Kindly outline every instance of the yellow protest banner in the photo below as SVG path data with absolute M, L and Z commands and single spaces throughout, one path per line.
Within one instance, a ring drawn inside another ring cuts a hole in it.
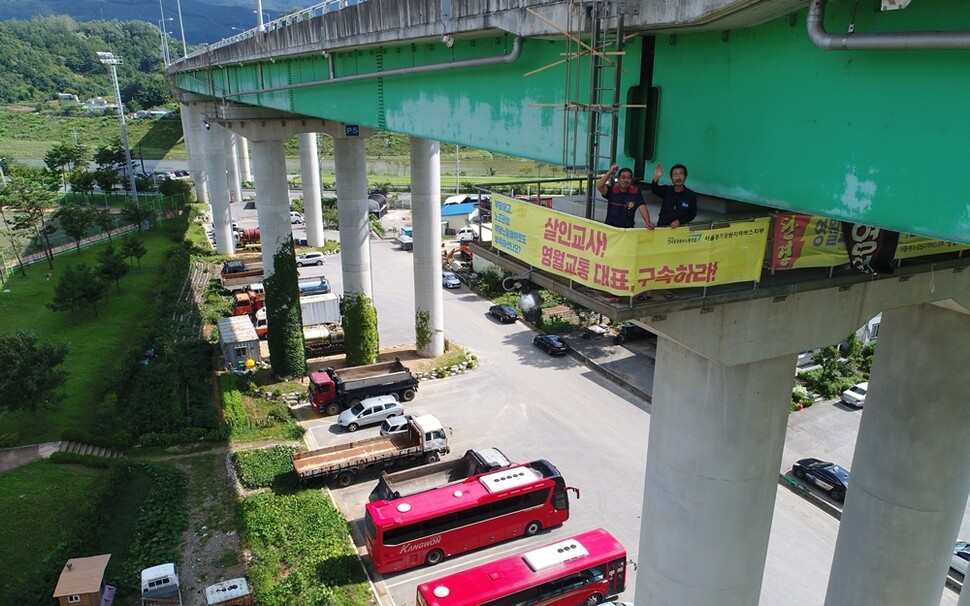
M 615 295 L 628 296 L 651 290 L 711 286 L 738 282 L 759 280 L 770 223 L 770 217 L 747 220 L 724 227 L 705 229 L 688 228 L 621 229 L 500 195 L 494 194 L 492 198 L 493 246 L 530 265 Z

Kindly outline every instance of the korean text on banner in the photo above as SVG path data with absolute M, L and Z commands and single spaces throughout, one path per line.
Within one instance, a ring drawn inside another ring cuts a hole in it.
M 770 222 L 769 217 L 735 223 L 727 227 L 692 231 L 688 228 L 628 229 L 615 228 L 593 221 L 541 207 L 500 195 L 493 195 L 493 246 L 532 266 L 541 268 L 593 288 L 622 296 L 634 295 L 648 290 L 711 286 L 759 279 Z

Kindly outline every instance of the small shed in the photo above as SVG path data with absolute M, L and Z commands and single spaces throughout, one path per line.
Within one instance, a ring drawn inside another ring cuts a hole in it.
M 259 340 L 252 322 L 248 316 L 243 315 L 219 319 L 217 323 L 219 334 L 219 341 L 225 363 L 227 368 L 245 369 L 247 360 L 252 360 L 256 364 L 262 363 Z
M 114 587 L 104 585 L 103 579 L 105 570 L 111 554 L 104 554 L 90 557 L 74 558 L 68 560 L 63 569 L 54 590 L 52 597 L 56 599 L 60 606 L 102 606 L 102 598 L 108 600 L 103 604 L 111 604 L 115 591 Z
M 478 205 L 475 201 L 470 203 L 446 205 L 441 207 L 441 220 L 446 223 L 446 233 L 452 234 L 469 224 L 472 215 L 476 210 Z

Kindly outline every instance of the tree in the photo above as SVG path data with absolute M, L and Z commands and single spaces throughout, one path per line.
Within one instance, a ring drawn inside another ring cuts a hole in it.
M 127 237 L 122 241 L 121 254 L 123 258 L 133 258 L 138 260 L 138 264 L 140 269 L 140 259 L 147 253 L 147 249 L 141 239 L 133 235 Z
M 84 193 L 91 195 L 96 187 L 96 174 L 82 169 L 78 169 L 70 172 L 67 178 L 68 182 L 71 186 L 72 191 Z
M 60 400 L 62 396 L 57 391 L 63 384 L 67 376 L 66 372 L 58 368 L 64 361 L 69 351 L 66 343 L 40 342 L 34 333 L 27 331 L 16 331 L 11 333 L 0 334 L 0 360 L 5 360 L 0 366 L 0 402 L 10 409 L 17 409 L 32 412 L 49 407 Z
M 154 213 L 149 209 L 138 206 L 128 200 L 122 208 L 123 215 L 131 222 L 138 226 L 140 232 L 141 231 L 143 222 L 151 218 Z
M 74 143 L 60 143 L 55 145 L 45 154 L 44 161 L 48 168 L 53 173 L 60 174 L 69 170 L 77 170 L 85 165 L 89 155 L 87 148 L 82 145 Z
M 108 167 L 99 167 L 94 174 L 94 181 L 101 190 L 106 193 L 110 193 L 114 191 L 116 183 L 119 181 L 120 175 L 116 169 Z
M 109 239 L 109 244 L 113 243 L 111 235 L 116 226 L 116 222 L 115 218 L 108 208 L 103 209 L 94 210 L 94 223 L 98 226 L 102 233 L 105 233 Z
M 114 281 L 116 285 L 116 289 L 120 294 L 120 279 L 126 275 L 131 269 L 124 261 L 124 257 L 110 245 L 98 254 L 99 261 L 98 274 L 104 281 Z
M 72 275 L 69 281 L 77 291 L 76 299 L 81 304 L 89 304 L 93 306 L 96 318 L 98 316 L 97 303 L 106 296 L 107 285 L 94 269 L 83 263 L 80 263 L 69 268 L 64 275 Z
M 85 303 L 82 294 L 83 286 L 82 282 L 87 276 L 79 273 L 76 266 L 69 266 L 60 277 L 55 285 L 52 301 L 46 306 L 53 311 L 71 311 L 72 318 L 76 317 L 76 311 L 80 309 Z
M 52 180 L 50 175 L 42 170 L 16 164 L 11 166 L 7 184 L 2 188 L 2 203 L 13 207 L 18 213 L 12 220 L 13 230 L 24 232 L 33 231 L 40 242 L 44 242 L 44 249 L 50 268 L 53 269 L 53 255 L 49 236 L 56 230 L 56 226 L 48 225 L 46 221 L 47 214 L 55 204 L 55 191 L 59 186 L 56 180 Z
M 74 203 L 64 206 L 53 215 L 59 222 L 64 232 L 74 240 L 79 255 L 81 251 L 80 243 L 87 233 L 89 229 L 94 223 L 95 216 L 95 211 L 89 207 Z

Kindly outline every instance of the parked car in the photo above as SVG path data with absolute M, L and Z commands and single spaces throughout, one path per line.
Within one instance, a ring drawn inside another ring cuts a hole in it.
M 450 289 L 453 288 L 459 288 L 461 285 L 461 283 L 457 276 L 452 272 L 442 272 L 442 276 L 443 286 Z
M 646 338 L 651 335 L 650 331 L 638 325 L 631 322 L 627 322 L 620 325 L 617 329 L 617 333 L 614 337 L 614 344 L 623 344 L 627 342 Z
M 301 225 L 305 223 L 305 219 L 301 212 L 294 211 L 290 211 L 290 218 L 291 224 L 301 224 Z
M 510 305 L 494 305 L 489 308 L 488 313 L 499 320 L 504 323 L 509 323 L 517 321 L 518 316 L 515 310 Z
M 849 471 L 836 464 L 812 458 L 798 460 L 792 467 L 792 473 L 798 479 L 809 482 L 828 492 L 832 499 L 839 502 L 844 501 L 850 477 Z
M 337 423 L 341 427 L 350 432 L 354 432 L 361 426 L 381 423 L 390 417 L 404 415 L 404 408 L 393 395 L 383 395 L 362 400 L 352 407 L 340 413 Z
M 533 337 L 533 344 L 542 349 L 551 355 L 563 355 L 569 352 L 569 346 L 561 336 L 550 334 L 540 334 Z
M 970 544 L 964 541 L 958 541 L 954 548 L 950 566 L 954 570 L 966 576 L 966 574 L 970 560 Z
M 323 264 L 325 255 L 322 252 L 316 251 L 299 254 L 296 258 L 296 263 L 298 267 L 303 267 L 309 265 L 314 265 L 319 266 Z
M 411 414 L 405 414 L 387 418 L 381 425 L 380 430 L 380 434 L 381 436 L 405 432 L 408 431 L 408 422 L 415 417 Z
M 868 387 L 868 382 L 861 382 L 842 392 L 841 397 L 842 402 L 848 405 L 862 408 L 864 404 Z

